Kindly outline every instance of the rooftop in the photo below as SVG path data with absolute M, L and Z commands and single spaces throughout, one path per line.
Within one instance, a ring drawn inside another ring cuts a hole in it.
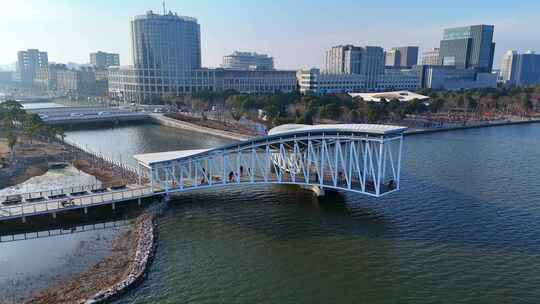
M 411 101 L 415 99 L 421 100 L 427 100 L 431 97 L 419 94 L 408 91 L 394 91 L 392 92 L 366 93 L 352 93 L 348 94 L 353 98 L 360 97 L 365 101 L 369 101 L 380 102 L 383 98 L 387 101 L 396 100 L 407 102 Z
M 384 135 L 404 132 L 407 128 L 405 127 L 389 125 L 371 124 L 329 124 L 313 125 L 291 124 L 286 124 L 274 128 L 269 131 L 268 135 L 278 135 L 283 134 L 316 131 L 326 131 L 349 132 L 356 132 L 377 135 Z
M 203 153 L 211 149 L 199 149 L 197 150 L 187 150 L 173 151 L 154 153 L 142 154 L 134 155 L 135 160 L 141 164 L 148 167 L 152 164 L 155 163 L 187 157 Z

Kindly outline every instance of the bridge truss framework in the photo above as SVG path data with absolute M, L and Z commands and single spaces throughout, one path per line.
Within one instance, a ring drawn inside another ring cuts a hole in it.
M 380 197 L 399 190 L 400 186 L 401 164 L 403 144 L 403 129 L 377 133 L 367 132 L 361 128 L 334 127 L 329 127 L 285 132 L 210 150 L 180 151 L 178 157 L 166 160 L 143 162 L 139 161 L 139 170 L 142 176 L 146 176 L 154 190 L 170 193 L 230 185 L 251 184 L 293 184 L 354 192 L 376 197 Z

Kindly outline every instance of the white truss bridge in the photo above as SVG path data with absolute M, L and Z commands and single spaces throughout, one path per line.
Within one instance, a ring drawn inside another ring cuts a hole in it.
M 271 130 L 268 135 L 212 149 L 177 151 L 136 155 L 139 185 L 128 185 L 122 189 L 103 189 L 97 193 L 90 191 L 79 192 L 74 198 L 69 194 L 63 195 L 23 194 L 23 203 L 12 206 L 0 205 L 0 221 L 21 218 L 25 221 L 27 217 L 52 213 L 54 219 L 59 212 L 83 209 L 86 213 L 89 207 L 111 205 L 114 209 L 116 204 L 135 200 L 140 204 L 142 199 L 157 196 L 168 196 L 175 193 L 239 185 L 280 184 L 290 184 L 322 190 L 330 189 L 357 193 L 375 197 L 381 197 L 400 190 L 401 165 L 404 127 L 384 125 L 356 124 L 337 124 L 335 125 L 283 125 Z
M 400 190 L 400 175 L 403 133 L 407 128 L 384 125 L 346 124 L 344 125 L 285 125 L 272 129 L 267 136 L 257 138 L 221 147 L 211 149 L 180 151 L 135 155 L 138 165 L 138 171 L 150 181 L 150 186 L 170 193 L 243 184 L 289 184 L 347 191 L 378 197 Z

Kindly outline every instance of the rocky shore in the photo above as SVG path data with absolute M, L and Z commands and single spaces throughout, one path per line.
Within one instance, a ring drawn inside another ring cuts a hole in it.
M 137 241 L 135 251 L 134 258 L 126 274 L 122 280 L 116 284 L 106 289 L 99 292 L 86 301 L 81 303 L 91 304 L 104 303 L 121 295 L 127 291 L 136 284 L 140 282 L 145 276 L 148 265 L 152 259 L 156 244 L 155 240 L 154 219 L 153 215 L 145 214 L 138 219 L 138 228 L 136 232 Z
M 148 266 L 152 259 L 156 244 L 156 236 L 154 224 L 154 215 L 146 213 L 138 217 L 135 221 L 133 229 L 119 237 L 115 242 L 112 255 L 91 268 L 86 272 L 58 286 L 43 291 L 26 302 L 28 304 L 36 304 L 99 303 L 106 303 L 128 291 L 144 278 Z

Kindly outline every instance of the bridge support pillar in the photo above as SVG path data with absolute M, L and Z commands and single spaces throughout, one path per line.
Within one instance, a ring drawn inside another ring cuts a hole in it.
M 22 218 L 22 223 L 26 223 L 26 218 L 24 215 Z
M 57 218 L 57 213 L 55 212 L 52 213 L 52 218 L 55 219 Z
M 113 203 L 112 203 L 111 207 L 112 205 L 112 207 L 113 212 L 116 208 L 116 205 L 117 204 Z
M 85 215 L 88 214 L 88 209 L 86 206 L 83 210 L 83 211 Z
M 142 201 L 140 197 L 138 199 L 138 206 L 141 206 L 142 205 Z
M 320 197 L 325 196 L 325 189 L 319 186 L 309 185 L 301 185 L 303 186 L 299 186 L 303 189 L 313 192 L 316 197 Z

